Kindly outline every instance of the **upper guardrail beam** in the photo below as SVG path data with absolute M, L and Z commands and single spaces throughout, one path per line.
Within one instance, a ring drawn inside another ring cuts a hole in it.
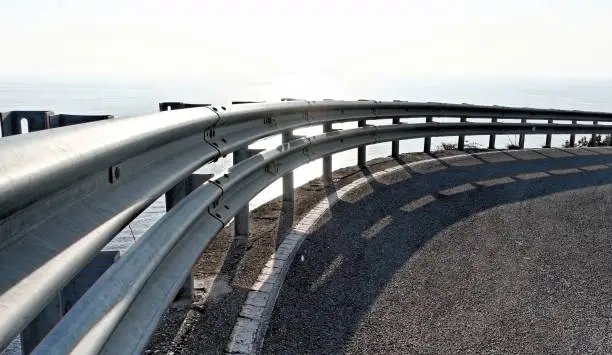
M 213 126 L 219 118 L 207 108 L 197 109 L 159 113 L 150 115 L 101 121 L 66 127 L 59 129 L 39 131 L 31 134 L 6 137 L 0 140 L 0 164 L 2 172 L 0 176 L 0 218 L 5 217 L 53 192 L 61 189 L 105 167 L 109 168 L 124 160 L 165 144 Z

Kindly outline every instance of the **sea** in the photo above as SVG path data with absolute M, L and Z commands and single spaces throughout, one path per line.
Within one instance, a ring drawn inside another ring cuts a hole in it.
M 391 80 L 387 83 L 348 85 L 348 90 L 330 92 L 328 85 L 322 85 L 320 93 L 315 90 L 298 90 L 293 86 L 285 91 L 283 85 L 275 81 L 218 83 L 200 79 L 144 78 L 137 79 L 117 78 L 11 78 L 0 78 L 0 112 L 16 110 L 49 110 L 56 113 L 77 114 L 111 114 L 117 117 L 127 117 L 158 112 L 158 102 L 173 101 L 226 105 L 233 101 L 280 101 L 282 96 L 303 99 L 328 99 L 351 100 L 362 99 L 460 103 L 603 111 L 612 112 L 612 78 L 413 78 Z M 165 213 L 165 202 L 162 196 L 144 211 L 108 244 L 105 249 L 125 251 Z M 294 186 L 299 186 L 319 176 L 323 165 L 320 159 L 294 170 Z M 248 203 L 251 210 L 280 195 L 282 188 L 280 178 Z M 357 164 L 357 150 L 353 149 L 333 155 L 332 164 L 333 170 Z M 204 166 L 197 172 L 221 174 L 232 165 L 231 156 Z M 391 142 L 367 146 L 367 159 L 390 156 Z M 400 152 L 422 152 L 423 138 L 400 141 Z M 281 143 L 280 136 L 273 136 L 254 143 L 249 147 L 260 149 L 272 149 Z M 542 147 L 545 135 L 534 135 L 526 137 L 526 148 Z M 466 143 L 487 148 L 489 136 L 467 136 Z M 496 147 L 501 148 L 518 142 L 518 136 L 497 136 Z M 294 134 L 309 136 L 322 133 L 322 126 L 297 129 Z M 456 143 L 458 137 L 438 137 L 431 140 L 434 149 L 443 142 Z M 2 354 L 11 355 L 21 353 L 17 338 Z M 553 146 L 561 146 L 569 135 L 554 135 Z M 334 128 L 355 128 L 357 123 L 334 124 Z M 391 120 L 368 121 L 368 123 L 378 125 L 391 124 Z M 424 122 L 424 118 L 402 119 L 403 122 Z M 454 118 L 434 119 L 440 122 L 458 122 Z M 340 96 L 315 96 L 311 95 L 344 95 Z

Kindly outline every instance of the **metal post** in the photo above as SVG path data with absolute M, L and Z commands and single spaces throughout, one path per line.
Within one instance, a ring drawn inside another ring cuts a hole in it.
M 366 147 L 364 146 L 360 146 L 356 149 L 358 149 L 358 166 L 362 168 L 366 166 Z M 358 127 L 366 127 L 366 122 L 365 120 L 362 120 L 358 121 Z
M 460 135 L 458 141 L 458 148 L 456 148 L 460 151 L 464 150 L 465 142 L 465 135 Z M 466 117 L 460 117 L 460 122 L 463 123 L 467 122 L 467 121 Z
M 115 116 L 109 115 L 83 115 L 61 114 L 57 114 L 49 116 L 49 122 L 50 128 L 62 127 L 85 123 L 92 122 L 109 119 L 111 119 Z
M 22 121 L 27 122 L 27 132 L 31 132 L 43 130 L 50 128 L 50 117 L 54 114 L 53 111 L 12 111 L 0 114 L 0 124 L 2 127 L 3 136 L 16 135 L 26 132 L 21 132 L 21 125 Z
M 73 277 L 53 299 L 28 325 L 21 333 L 21 341 L 22 349 L 24 354 L 30 354 L 40 342 L 48 333 L 77 302 L 86 292 L 119 257 L 119 251 L 100 251 L 78 274 Z
M 592 146 L 596 146 L 596 142 L 597 134 L 593 133 L 591 137 L 591 142 Z M 593 125 L 598 125 L 598 121 L 593 121 Z
M 206 181 L 212 177 L 212 174 L 193 174 L 188 177 L 177 184 L 165 194 L 166 208 L 167 212 L 177 204 L 190 193 Z M 193 278 L 191 274 L 189 274 L 185 281 L 185 282 L 177 294 L 176 299 L 189 299 L 193 296 L 194 290 Z
M 327 155 L 322 158 L 323 162 L 322 181 L 324 185 L 328 185 L 332 184 L 332 157 L 331 155 Z M 332 131 L 332 124 L 330 123 L 326 123 L 324 124 L 323 125 L 323 133 L 328 133 Z
M 575 147 L 575 134 L 571 134 L 570 137 L 569 143 L 570 147 Z M 576 125 L 577 123 L 577 121 L 576 120 L 572 120 L 572 125 Z
M 248 237 L 249 233 L 249 208 L 248 203 L 240 209 L 234 218 L 234 235 L 237 236 Z M 247 147 L 236 150 L 233 154 L 233 163 L 234 165 L 240 162 L 249 158 L 249 152 Z
M 282 179 L 283 183 L 283 203 L 289 203 L 294 204 L 294 179 L 293 170 L 284 175 Z M 284 144 L 294 139 L 292 131 L 289 131 L 282 134 L 282 143 Z
M 173 207 L 183 198 L 189 194 L 188 187 L 189 182 L 186 178 L 178 183 L 170 190 L 165 194 L 166 207 L 166 211 L 169 211 Z M 191 299 L 194 293 L 194 289 L 193 278 L 190 272 L 183 285 L 177 294 L 174 300 L 183 299 Z
M 489 138 L 489 144 L 488 148 L 491 149 L 495 149 L 496 135 L 492 134 L 491 134 Z M 494 118 L 491 119 L 492 124 L 493 123 L 497 123 L 498 121 L 498 119 L 494 117 Z
M 392 154 L 391 154 L 393 158 L 398 159 L 399 157 L 399 140 L 394 140 L 396 141 L 392 141 Z M 395 117 L 392 121 L 393 124 L 400 124 L 400 119 L 399 117 Z
M 547 148 L 551 148 L 552 146 L 552 134 L 547 134 L 546 137 L 545 147 Z M 551 119 L 549 119 L 548 122 L 548 124 L 553 124 L 553 120 Z
M 431 151 L 431 137 L 425 137 L 424 140 L 424 152 L 426 153 L 430 153 Z M 433 122 L 433 118 L 431 116 L 427 116 L 425 119 L 426 124 L 427 123 L 429 123 Z
M 524 149 L 525 147 L 525 134 L 520 134 L 519 137 L 519 147 L 520 149 Z M 527 120 L 525 119 L 521 119 L 521 123 L 527 123 Z
M 48 333 L 61 319 L 64 313 L 64 303 L 60 292 L 33 320 L 21 333 L 21 339 L 22 353 L 26 355 L 31 353 L 40 342 Z

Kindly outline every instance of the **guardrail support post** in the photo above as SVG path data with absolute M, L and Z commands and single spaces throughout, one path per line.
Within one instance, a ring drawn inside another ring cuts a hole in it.
M 182 109 L 200 107 L 204 107 L 211 106 L 211 104 L 194 104 L 182 102 L 160 102 L 159 104 L 158 102 L 159 110 L 162 111 L 166 111 Z
M 294 179 L 293 170 L 284 175 L 282 179 L 283 183 L 283 203 L 289 203 L 294 204 Z M 282 134 L 282 142 L 283 144 L 293 140 L 293 132 L 289 131 Z
M 166 211 L 168 211 L 176 205 L 182 199 L 213 176 L 210 174 L 192 174 L 187 178 L 179 182 L 165 194 L 166 207 Z M 193 278 L 191 272 L 186 279 L 185 282 L 177 294 L 176 299 L 189 299 L 193 296 L 194 290 Z
M 575 134 L 570 134 L 569 146 L 571 147 L 575 147 Z M 577 121 L 576 120 L 572 120 L 572 125 L 576 125 L 577 123 Z
M 596 142 L 597 134 L 595 133 L 593 133 L 591 137 L 591 141 L 593 146 L 596 146 Z M 593 125 L 598 125 L 598 121 L 593 121 Z
M 545 147 L 547 148 L 551 148 L 552 146 L 552 134 L 547 134 L 546 137 Z M 549 119 L 548 122 L 548 124 L 553 124 L 553 120 L 551 119 Z
M 392 141 L 392 152 L 391 156 L 396 159 L 399 158 L 399 140 L 394 140 L 396 141 Z M 392 121 L 393 124 L 400 124 L 400 119 L 399 117 L 395 117 Z
M 465 142 L 465 135 L 460 135 L 458 141 L 458 145 L 457 149 L 460 151 L 464 150 Z M 467 121 L 466 117 L 460 117 L 460 122 L 463 123 L 467 122 Z
M 327 155 L 322 158 L 322 181 L 324 185 L 328 185 L 332 184 L 332 155 Z M 323 126 L 323 133 L 328 133 L 332 131 L 332 123 L 324 123 Z
M 165 194 L 166 206 L 166 210 L 168 211 L 182 199 L 199 186 L 212 177 L 212 174 L 193 174 L 181 181 Z M 191 104 L 180 102 L 162 102 L 158 104 L 160 111 L 166 111 L 189 108 L 196 107 L 203 107 L 210 106 L 210 104 Z M 190 272 L 183 285 L 177 294 L 176 299 L 185 298 L 190 298 L 193 296 L 194 290 L 193 278 Z
M 519 147 L 520 149 L 524 149 L 525 147 L 525 134 L 520 134 L 519 137 Z M 527 120 L 525 119 L 521 119 L 521 123 L 527 123 Z
M 30 354 L 40 342 L 83 295 L 98 279 L 119 257 L 119 251 L 101 251 L 74 277 L 32 321 L 21 333 L 21 345 L 23 354 Z
M 238 211 L 234 217 L 234 233 L 235 237 L 241 236 L 242 237 L 247 238 L 249 234 L 249 208 L 248 203 Z M 236 150 L 233 154 L 233 163 L 234 165 L 240 162 L 249 158 L 249 151 L 247 147 Z
M 27 132 L 31 132 L 43 130 L 50 128 L 50 117 L 54 114 L 53 111 L 9 111 L 11 112 L 0 113 L 0 125 L 3 136 L 15 135 L 25 133 L 21 131 L 21 123 L 26 123 L 27 128 Z
M 358 166 L 362 168 L 366 166 L 366 146 L 360 146 L 356 149 L 358 149 Z M 358 122 L 358 127 L 366 127 L 366 120 L 361 120 L 359 121 Z
M 431 151 L 431 136 L 430 138 L 429 136 L 424 138 L 424 152 L 426 153 L 430 153 Z M 428 116 L 425 118 L 425 122 L 427 123 L 431 123 L 433 122 L 433 118 L 432 116 Z
M 489 138 L 489 143 L 488 148 L 491 149 L 495 149 L 496 135 L 492 134 Z M 491 119 L 492 124 L 493 123 L 497 123 L 498 121 L 498 119 L 494 117 L 494 118 Z
M 64 303 L 60 292 L 32 321 L 20 334 L 22 351 L 23 354 L 30 354 L 39 343 L 60 320 L 64 313 Z

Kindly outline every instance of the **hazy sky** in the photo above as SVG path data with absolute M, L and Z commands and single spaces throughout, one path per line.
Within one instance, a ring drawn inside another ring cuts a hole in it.
M 309 0 L 299 1 L 89 0 L 1 0 L 0 45 L 0 76 L 36 75 L 104 77 L 109 76 L 140 77 L 144 76 L 203 77 L 211 80 L 259 82 L 272 79 L 290 82 L 316 78 L 320 86 L 327 81 L 341 83 L 414 77 L 446 76 L 570 76 L 612 76 L 612 0 L 469 0 L 325 1 Z

